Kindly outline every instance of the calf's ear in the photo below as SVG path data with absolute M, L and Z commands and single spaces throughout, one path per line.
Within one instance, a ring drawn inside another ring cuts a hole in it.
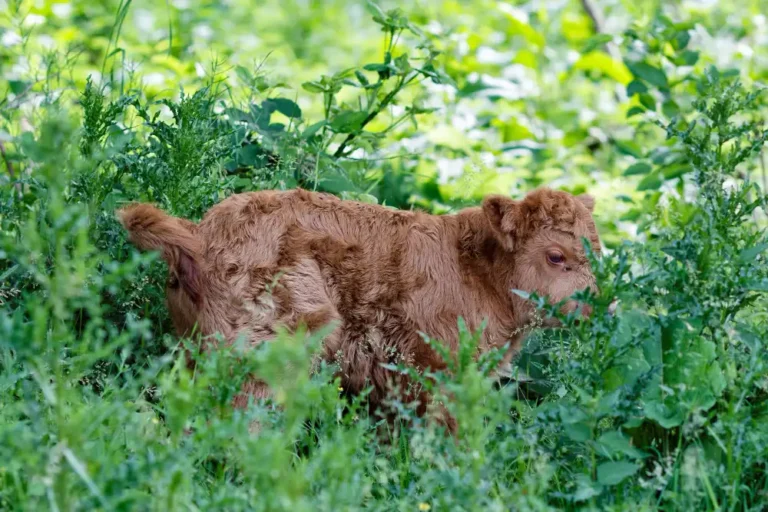
M 509 250 L 514 250 L 517 246 L 522 237 L 525 227 L 525 217 L 522 204 L 509 198 L 499 195 L 487 196 L 483 201 L 482 206 L 483 211 L 489 222 L 494 232 L 503 246 Z

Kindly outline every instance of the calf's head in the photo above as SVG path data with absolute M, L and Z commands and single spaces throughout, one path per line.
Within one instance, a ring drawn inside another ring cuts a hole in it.
M 555 304 L 570 298 L 575 292 L 586 289 L 596 290 L 595 280 L 582 241 L 586 238 L 595 254 L 600 253 L 600 242 L 592 215 L 595 200 L 589 195 L 574 196 L 565 192 L 543 189 L 530 192 L 521 202 L 502 196 L 488 196 L 483 203 L 483 209 L 497 238 L 505 250 L 505 258 L 511 269 L 511 288 L 548 297 L 551 303 Z M 564 307 L 565 313 L 580 309 L 585 316 L 590 313 L 589 307 L 568 299 Z M 545 325 L 554 326 L 558 324 L 556 320 L 548 319 Z

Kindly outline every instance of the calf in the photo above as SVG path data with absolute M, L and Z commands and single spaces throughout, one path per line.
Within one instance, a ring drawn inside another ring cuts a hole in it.
M 310 331 L 334 322 L 336 327 L 323 343 L 322 356 L 339 364 L 344 390 L 355 393 L 372 384 L 371 404 L 377 404 L 384 398 L 393 377 L 381 364 L 404 362 L 419 369 L 441 370 L 446 365 L 422 339 L 420 332 L 457 349 L 459 316 L 474 330 L 487 320 L 480 351 L 511 344 L 505 364 L 519 347 L 525 331 L 535 318 L 532 306 L 510 290 L 516 289 L 547 295 L 553 303 L 566 300 L 577 290 L 594 287 L 594 279 L 581 240 L 586 237 L 595 253 L 601 249 L 592 214 L 593 198 L 544 189 L 536 190 L 519 201 L 496 195 L 485 198 L 481 207 L 467 208 L 453 215 L 437 216 L 342 200 L 335 196 L 302 190 L 266 191 L 234 195 L 210 209 L 199 224 L 171 216 L 148 204 L 129 205 L 117 212 L 134 245 L 144 250 L 159 250 L 168 264 L 167 303 L 178 335 L 186 336 L 196 327 L 203 336 L 218 333 L 231 344 L 241 335 L 254 346 L 274 338 L 278 324 L 294 329 L 303 323 Z M 235 401 L 237 406 L 246 405 L 248 397 L 268 397 L 266 385 L 253 379 Z M 570 299 L 564 307 L 571 312 L 579 307 Z

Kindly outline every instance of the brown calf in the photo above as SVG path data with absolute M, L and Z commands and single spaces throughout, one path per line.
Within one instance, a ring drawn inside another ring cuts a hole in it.
M 336 321 L 336 328 L 324 341 L 323 356 L 340 364 L 343 387 L 353 393 L 373 384 L 372 405 L 384 398 L 392 376 L 381 364 L 405 362 L 421 369 L 441 369 L 445 365 L 420 337 L 423 332 L 455 349 L 458 342 L 457 318 L 462 317 L 470 329 L 477 329 L 487 319 L 480 350 L 512 344 L 506 362 L 514 354 L 534 316 L 532 306 L 510 291 L 516 289 L 547 295 L 553 303 L 567 299 L 577 290 L 594 287 L 594 278 L 580 240 L 587 237 L 596 253 L 601 248 L 592 215 L 593 199 L 541 188 L 518 202 L 502 196 L 488 196 L 480 207 L 465 209 L 454 215 L 437 216 L 342 200 L 334 196 L 302 190 L 257 192 L 234 195 L 209 210 L 199 224 L 170 216 L 149 204 L 131 204 L 117 213 L 136 247 L 161 251 L 169 267 L 167 290 L 168 308 L 179 336 L 189 335 L 195 326 L 203 336 L 219 333 L 230 343 L 242 336 L 255 345 L 274 338 L 276 325 L 294 328 L 303 323 L 311 330 Z M 249 395 L 258 398 L 269 395 L 265 386 L 254 380 L 235 402 L 242 407 Z M 574 311 L 578 305 L 570 300 L 565 307 Z

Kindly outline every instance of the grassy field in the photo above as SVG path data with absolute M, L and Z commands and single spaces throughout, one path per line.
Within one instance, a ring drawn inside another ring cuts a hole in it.
M 764 0 L 703 1 L 555 0 L 479 1 L 229 0 L 225 2 L 85 0 L 67 2 L 0 0 L 0 510 L 560 510 L 763 510 L 768 508 L 768 317 L 766 104 L 762 88 L 768 77 L 768 3 Z M 198 219 L 209 207 L 235 192 L 300 186 L 394 207 L 444 213 L 474 204 L 491 191 L 517 197 L 541 185 L 597 196 L 595 215 L 606 252 L 592 263 L 600 286 L 591 321 L 532 335 L 511 372 L 528 375 L 526 382 L 491 378 L 495 353 L 475 358 L 478 333 L 463 332 L 459 356 L 447 372 L 417 378 L 440 389 L 461 427 L 456 440 L 394 398 L 401 421 L 385 429 L 366 413 L 365 398 L 342 394 L 331 365 L 310 376 L 310 361 L 323 339 L 288 332 L 259 350 L 225 347 L 199 357 L 195 372 L 189 371 L 163 302 L 165 264 L 154 254 L 140 254 L 128 243 L 112 212 L 127 201 L 151 201 L 177 215 Z M 249 370 L 258 373 L 276 390 L 275 399 L 236 412 L 228 404 Z M 254 418 L 264 426 L 257 437 L 247 431 Z M 287 378 L 280 370 L 289 364 L 298 370 Z

